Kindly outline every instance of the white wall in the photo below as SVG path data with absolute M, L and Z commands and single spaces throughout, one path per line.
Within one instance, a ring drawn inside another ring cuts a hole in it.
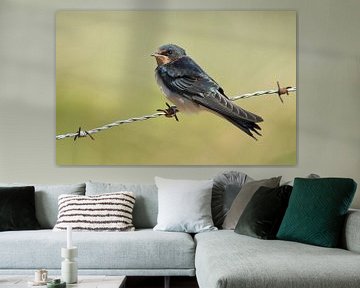
M 300 1 L 265 1 L 216 1 L 160 1 L 91 1 L 79 0 L 75 1 L 17 0 L 0 0 L 0 182 L 65 183 L 81 182 L 89 179 L 103 181 L 152 182 L 155 175 L 180 178 L 210 178 L 220 171 L 233 169 L 245 171 L 255 178 L 282 175 L 287 179 L 297 176 L 304 176 L 310 173 L 317 173 L 323 176 L 337 176 L 352 177 L 360 184 L 360 35 L 358 30 L 360 26 L 360 2 L 356 0 L 338 1 L 334 0 Z M 179 8 L 256 10 L 297 10 L 298 22 L 298 165 L 289 167 L 176 167 L 149 166 L 145 167 L 57 167 L 55 161 L 55 12 L 59 9 L 95 9 L 110 10 L 125 9 L 175 9 Z M 360 207 L 360 196 L 358 191 L 353 207 Z

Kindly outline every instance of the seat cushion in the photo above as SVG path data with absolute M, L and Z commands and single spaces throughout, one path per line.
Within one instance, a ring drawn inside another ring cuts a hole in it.
M 341 249 L 319 247 L 295 242 L 276 240 L 264 240 L 238 234 L 228 230 L 202 233 L 195 236 L 195 241 L 197 245 L 195 264 L 197 278 L 200 288 L 261 288 L 265 287 L 286 288 L 303 288 L 307 287 L 316 288 L 336 288 L 340 287 L 345 288 L 356 287 L 360 281 L 360 254 Z
M 131 269 L 135 270 L 168 269 L 194 269 L 194 261 L 195 245 L 191 236 L 185 233 L 152 231 L 152 229 L 147 229 L 131 232 L 72 232 L 73 244 L 78 247 L 78 256 L 77 258 L 79 270 L 103 269 L 114 269 L 121 270 Z M 62 247 L 66 247 L 66 231 L 60 232 L 49 230 L 34 230 L 30 231 L 2 232 L 0 239 L 0 269 L 30 269 L 34 270 L 45 267 L 47 269 L 60 269 L 62 259 L 60 253 Z

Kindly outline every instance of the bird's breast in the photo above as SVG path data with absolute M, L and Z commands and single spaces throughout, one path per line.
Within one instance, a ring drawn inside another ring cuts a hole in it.
M 196 103 L 182 95 L 174 92 L 172 91 L 165 85 L 163 80 L 161 76 L 158 71 L 156 71 L 155 76 L 158 85 L 163 93 L 168 99 L 170 101 L 178 108 L 180 112 L 191 113 L 196 113 L 202 110 L 200 106 Z

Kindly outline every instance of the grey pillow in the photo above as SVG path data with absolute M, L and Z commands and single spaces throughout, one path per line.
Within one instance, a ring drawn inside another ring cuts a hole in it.
M 133 211 L 133 223 L 136 229 L 143 228 L 152 228 L 156 225 L 157 221 L 158 207 L 158 195 L 157 188 L 155 184 L 130 184 L 112 183 L 90 182 L 86 182 L 86 195 L 96 195 L 106 193 L 125 191 L 129 191 L 133 192 L 136 198 L 135 205 Z
M 214 227 L 211 212 L 211 200 L 213 180 L 184 180 L 166 179 L 158 177 L 155 177 L 155 182 L 158 189 L 158 197 L 159 211 L 157 219 L 157 224 L 153 230 L 195 233 L 216 230 L 218 229 Z
M 230 209 L 227 214 L 222 225 L 223 229 L 234 230 L 239 219 L 245 208 L 256 191 L 262 186 L 272 188 L 278 187 L 282 176 L 277 177 L 255 181 L 252 181 L 243 185 L 241 189 L 232 204 Z
M 212 201 L 211 205 L 214 224 L 217 228 L 221 228 L 225 218 L 233 202 L 240 190 L 243 185 L 253 179 L 246 174 L 241 172 L 235 171 L 228 171 L 218 174 L 214 179 L 214 183 L 212 191 Z
M 319 178 L 321 177 L 317 174 L 312 173 L 308 175 L 304 178 L 315 179 Z M 287 181 L 281 184 L 284 185 L 294 186 L 294 179 Z
M 42 229 L 52 229 L 55 225 L 57 220 L 58 212 L 58 197 L 62 194 L 85 195 L 85 182 L 80 184 L 71 184 L 49 185 L 25 184 L 25 186 L 35 186 L 35 201 L 36 217 Z M 14 183 L 16 184 L 7 184 L 0 183 L 0 186 L 8 187 L 11 186 L 24 186 L 24 184 Z

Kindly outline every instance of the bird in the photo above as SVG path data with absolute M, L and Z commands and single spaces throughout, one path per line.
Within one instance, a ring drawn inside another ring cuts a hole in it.
M 179 112 L 198 112 L 202 110 L 207 110 L 225 119 L 256 140 L 255 134 L 262 136 L 259 131 L 261 128 L 257 123 L 262 122 L 263 118 L 240 107 L 231 101 L 225 94 L 223 88 L 200 67 L 192 58 L 188 56 L 183 48 L 175 44 L 166 44 L 160 46 L 151 56 L 155 57 L 157 64 L 155 71 L 156 82 L 169 101 L 176 105 Z

